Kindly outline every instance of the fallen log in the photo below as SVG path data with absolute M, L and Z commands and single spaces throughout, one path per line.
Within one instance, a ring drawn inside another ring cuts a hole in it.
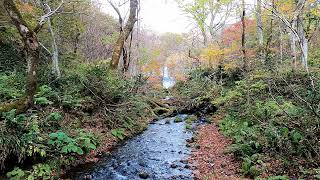
M 0 104 L 0 113 L 7 112 L 12 111 L 10 110 L 16 109 L 16 114 L 20 114 L 26 111 L 28 108 L 27 98 L 21 98 L 21 99 L 6 103 Z

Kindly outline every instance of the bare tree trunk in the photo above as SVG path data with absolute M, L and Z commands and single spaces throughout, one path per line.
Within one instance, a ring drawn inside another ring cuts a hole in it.
M 263 26 L 261 12 L 262 11 L 261 8 L 261 0 L 257 0 L 256 14 L 257 20 L 257 36 L 258 42 L 260 47 L 263 47 Z
M 39 48 L 39 44 L 36 33 L 31 29 L 23 19 L 13 0 L 5 0 L 4 2 L 4 6 L 13 23 L 16 27 L 23 41 L 26 55 L 26 59 L 28 64 L 27 78 L 26 87 L 26 98 L 25 107 L 23 107 L 27 109 L 33 105 L 34 94 L 35 95 L 37 87 L 37 74 L 38 70 L 37 68 L 39 61 L 40 57 L 39 56 L 40 52 Z
M 264 53 L 263 42 L 264 44 L 263 30 L 262 13 L 262 5 L 261 1 L 263 0 L 257 0 L 256 10 L 257 26 L 257 32 L 258 48 L 258 58 L 262 60 L 264 59 Z
M 218 11 L 217 11 L 215 7 L 214 9 L 214 1 L 209 2 L 211 3 L 210 6 L 210 20 L 209 31 L 212 39 L 214 38 L 216 31 L 215 33 L 214 26 L 214 22 L 216 18 Z M 220 8 L 219 6 L 218 8 Z
M 52 54 L 52 73 L 58 78 L 62 77 L 61 76 L 61 74 L 59 66 L 59 56 L 58 47 L 56 41 L 54 32 L 52 27 L 51 18 L 49 17 L 47 17 L 48 27 L 48 29 L 51 35 L 52 39 L 52 40 L 51 44 L 53 53 Z M 50 7 L 47 2 L 42 1 L 42 5 L 45 12 L 48 13 L 52 12 L 51 8 Z
M 125 73 L 129 71 L 129 69 L 131 62 L 131 58 L 132 50 L 131 52 L 132 44 L 133 36 L 133 32 L 131 32 L 129 45 L 128 52 L 128 57 L 124 64 L 123 72 Z
M 296 34 L 295 36 L 294 32 L 290 31 L 290 42 L 291 52 L 292 60 L 293 68 L 295 69 L 297 66 L 297 58 L 296 43 Z M 296 23 L 295 19 L 292 23 L 292 28 L 295 29 Z
M 138 1 L 136 0 L 130 0 L 130 12 L 128 20 L 123 30 L 124 31 L 121 31 L 117 41 L 114 47 L 113 51 L 112 58 L 110 66 L 113 69 L 117 69 L 120 59 L 122 50 L 124 46 L 125 41 L 126 41 L 133 29 L 134 25 L 137 20 L 136 17 L 138 5 Z
M 203 44 L 206 46 L 208 44 L 208 40 L 205 30 L 204 29 L 202 30 L 201 31 L 203 38 Z
M 245 48 L 246 41 L 245 36 L 246 30 L 245 17 L 246 15 L 245 2 L 246 1 L 242 0 L 242 13 L 241 17 L 242 29 L 241 43 L 242 47 L 241 51 L 242 49 L 243 61 L 243 68 L 245 72 L 247 70 L 247 66 L 246 51 L 246 46 Z
M 280 63 L 284 62 L 283 61 L 283 32 L 281 26 L 281 24 L 279 24 L 279 26 L 280 38 L 278 39 L 280 39 L 279 43 L 280 49 Z
M 79 33 L 81 32 L 78 32 L 74 40 L 74 44 L 73 51 L 74 54 L 77 54 L 78 50 L 79 39 L 81 34 Z
M 59 66 L 59 54 L 58 47 L 56 42 L 55 35 L 52 28 L 50 16 L 48 19 L 48 28 L 52 37 L 52 51 L 53 49 L 52 58 L 52 73 L 58 78 L 62 77 L 61 76 L 61 74 Z
M 266 43 L 265 54 L 266 52 L 265 58 L 265 62 L 268 67 L 271 68 L 271 66 L 273 63 L 271 61 L 271 56 L 270 58 L 271 50 L 271 46 L 273 35 L 273 27 L 274 29 L 273 21 L 274 21 L 273 17 L 271 17 L 270 22 L 270 27 L 269 32 Z M 276 1 L 272 0 L 272 12 L 271 10 L 272 15 L 274 15 L 274 11 L 276 7 L 275 6 L 275 2 Z
M 308 72 L 308 39 L 306 37 L 303 26 L 303 18 L 300 16 L 298 16 L 297 21 L 297 28 L 301 43 L 301 62 L 302 64 L 306 69 Z

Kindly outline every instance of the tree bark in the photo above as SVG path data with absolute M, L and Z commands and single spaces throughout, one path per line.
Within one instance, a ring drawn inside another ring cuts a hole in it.
M 125 73 L 129 71 L 129 69 L 131 62 L 131 56 L 132 50 L 131 52 L 133 37 L 133 32 L 131 32 L 129 46 L 128 51 L 127 55 L 128 53 L 128 56 L 126 60 L 124 62 L 123 73 Z
M 242 29 L 241 44 L 242 48 L 241 49 L 243 57 L 243 68 L 245 72 L 247 70 L 247 66 L 246 51 L 246 46 L 245 48 L 246 41 L 245 36 L 246 30 L 245 17 L 246 15 L 245 2 L 246 1 L 242 0 L 242 13 L 241 17 Z
M 48 27 L 48 29 L 51 35 L 52 39 L 51 45 L 52 47 L 52 73 L 58 78 L 62 77 L 61 76 L 61 74 L 59 66 L 59 53 L 58 48 L 55 37 L 55 34 L 52 27 L 51 18 L 49 17 L 47 17 Z M 52 12 L 51 8 L 50 7 L 47 2 L 43 2 L 42 5 L 44 10 L 48 13 Z
M 26 96 L 25 107 L 26 109 L 32 106 L 33 104 L 34 95 L 35 95 L 37 87 L 37 75 L 38 71 L 37 67 L 39 62 L 40 57 L 39 56 L 40 52 L 39 48 L 39 44 L 35 31 L 31 30 L 29 26 L 27 24 L 23 19 L 13 0 L 5 0 L 4 2 L 4 6 L 7 12 L 10 17 L 12 22 L 16 27 L 19 32 L 20 35 L 24 44 L 24 47 L 26 55 L 26 59 L 28 64 L 26 88 Z
M 203 43 L 205 47 L 208 43 L 208 40 L 205 30 L 201 30 L 201 31 L 203 38 Z
M 280 52 L 280 57 L 279 60 L 280 58 L 280 63 L 284 62 L 283 61 L 283 32 L 281 26 L 281 24 L 279 24 L 279 28 L 280 36 L 279 40 Z
M 120 59 L 122 50 L 125 42 L 128 38 L 133 29 L 134 25 L 137 20 L 136 17 L 138 5 L 138 1 L 136 0 L 130 0 L 130 12 L 128 20 L 123 30 L 124 31 L 121 31 L 118 39 L 115 45 L 113 50 L 112 59 L 110 65 L 111 69 L 117 69 Z
M 296 44 L 296 34 L 295 36 L 294 32 L 290 31 L 290 43 L 291 53 L 293 68 L 296 69 L 297 65 L 297 59 Z M 295 19 L 292 23 L 292 28 L 295 29 L 296 23 Z
M 257 37 L 259 46 L 258 51 L 258 55 L 260 59 L 263 59 L 263 53 L 264 55 L 263 48 L 264 39 L 263 34 L 263 28 L 262 15 L 262 11 L 261 0 L 257 0 L 256 10 L 257 26 Z
M 297 28 L 300 39 L 301 49 L 301 62 L 302 64 L 308 72 L 308 38 L 307 40 L 306 35 L 303 26 L 303 18 L 299 15 L 297 19 Z
M 52 58 L 52 73 L 58 78 L 62 77 L 61 76 L 61 74 L 59 66 L 59 54 L 58 47 L 56 42 L 55 35 L 53 31 L 51 23 L 51 19 L 49 17 L 48 19 L 48 27 L 52 37 L 52 47 L 53 51 Z
M 265 56 L 265 63 L 268 67 L 269 68 L 271 69 L 272 64 L 270 55 L 271 53 L 271 46 L 273 35 L 273 27 L 274 29 L 273 20 L 273 16 L 272 16 L 270 20 L 270 27 L 268 35 L 266 42 L 265 53 L 266 53 Z M 272 0 L 272 12 L 271 10 L 272 15 L 274 15 L 275 6 L 275 2 L 276 1 Z

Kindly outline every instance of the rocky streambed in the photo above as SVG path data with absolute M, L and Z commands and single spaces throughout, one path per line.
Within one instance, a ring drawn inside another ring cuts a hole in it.
M 149 125 L 148 129 L 141 134 L 129 140 L 124 144 L 118 148 L 109 156 L 104 158 L 94 167 L 85 172 L 83 172 L 74 179 L 115 180 L 125 180 L 148 179 L 162 180 L 167 179 L 182 179 L 189 180 L 193 179 L 191 170 L 187 160 L 191 152 L 191 151 L 187 143 L 188 140 L 192 139 L 192 132 L 186 129 L 187 124 L 183 120 L 186 119 L 187 115 L 178 115 L 177 117 L 171 118 L 166 118 L 153 123 Z M 174 121 L 179 117 L 183 121 Z

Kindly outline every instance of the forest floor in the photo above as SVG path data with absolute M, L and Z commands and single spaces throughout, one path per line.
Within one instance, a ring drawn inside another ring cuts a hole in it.
M 219 131 L 217 126 L 218 122 L 221 118 L 220 116 L 213 117 L 212 124 L 207 124 L 201 125 L 197 128 L 196 133 L 196 148 L 193 148 L 192 154 L 190 158 L 191 163 L 195 165 L 194 175 L 195 179 L 204 180 L 202 179 L 215 180 L 235 180 L 242 179 L 238 172 L 240 164 L 235 158 L 233 154 L 227 154 L 224 152 L 227 146 L 229 146 L 232 142 L 224 137 Z

